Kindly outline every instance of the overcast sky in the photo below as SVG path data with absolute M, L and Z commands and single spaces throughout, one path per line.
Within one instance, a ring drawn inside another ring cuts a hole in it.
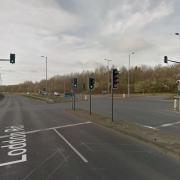
M 112 59 L 112 64 L 118 67 L 127 66 L 128 62 L 128 54 L 133 51 L 136 53 L 130 57 L 132 66 L 143 64 L 153 66 L 159 64 L 163 65 L 163 56 L 166 55 L 175 60 L 180 60 L 180 37 L 173 34 L 180 31 L 180 0 L 0 0 L 0 58 L 9 58 L 9 52 L 16 53 L 16 64 L 11 64 L 8 62 L 0 62 L 0 71 L 2 74 L 2 80 L 3 84 L 17 84 L 28 80 L 39 81 L 45 77 L 45 59 L 39 56 L 43 55 L 48 57 L 48 78 L 58 74 L 62 75 L 74 72 L 80 72 L 84 70 L 91 70 L 101 65 L 107 65 L 103 58 Z

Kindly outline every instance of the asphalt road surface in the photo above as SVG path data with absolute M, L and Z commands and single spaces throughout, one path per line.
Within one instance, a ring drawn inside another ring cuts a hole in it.
M 167 97 L 151 96 L 146 96 L 142 97 L 133 97 L 122 99 L 124 98 L 116 98 L 115 96 L 114 103 L 114 118 L 116 121 L 120 120 L 124 120 L 132 122 L 137 123 L 148 128 L 153 128 L 168 132 L 173 133 L 179 136 L 180 136 L 180 113 L 176 112 L 173 111 L 173 100 L 168 100 Z M 92 112 L 94 112 L 110 118 L 111 118 L 111 98 L 109 97 L 104 96 L 97 97 L 92 97 Z M 84 109 L 89 110 L 89 101 L 83 101 L 77 103 L 77 107 L 81 109 Z
M 150 147 L 135 141 L 127 137 L 106 129 L 90 122 L 82 121 L 68 113 L 66 108 L 70 104 L 48 104 L 18 96 L 7 95 L 0 103 L 0 180 L 75 180 L 180 180 L 180 162 L 165 155 Z

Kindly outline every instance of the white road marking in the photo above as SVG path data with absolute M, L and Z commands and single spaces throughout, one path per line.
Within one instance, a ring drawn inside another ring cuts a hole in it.
M 22 154 L 22 158 L 23 159 L 14 161 L 3 163 L 1 163 L 0 166 L 5 166 L 14 164 L 21 163 L 27 161 L 27 155 L 25 153 L 23 156 Z
M 54 130 L 59 137 L 64 140 L 64 141 L 76 154 L 82 159 L 84 163 L 88 163 L 88 161 L 76 148 L 72 146 L 70 142 L 60 133 L 55 129 Z
M 177 122 L 171 123 L 169 123 L 160 125 L 159 127 L 166 127 L 173 126 L 179 124 L 180 124 L 180 121 Z
M 143 127 L 155 130 L 157 130 L 157 128 L 155 127 L 144 125 Z
M 46 129 L 42 129 L 38 130 L 26 131 L 25 134 L 31 134 L 43 131 L 46 131 Z
M 65 125 L 53 127 L 44 129 L 34 130 L 30 131 L 26 131 L 25 134 L 31 134 L 39 132 L 48 131 L 56 129 L 59 129 L 64 128 L 77 126 L 86 124 L 90 124 L 93 123 L 88 121 L 83 123 L 78 123 Z M 9 137 L 9 135 L 3 135 L 5 136 L 0 136 L 0 139 Z
M 30 134 L 44 131 L 48 131 L 51 130 L 64 128 L 77 126 L 87 124 L 93 123 L 91 122 L 87 121 L 89 122 L 79 123 L 71 124 L 59 126 L 49 128 L 37 130 L 29 131 L 26 132 L 26 134 Z
M 0 136 L 0 139 L 9 137 L 9 135 L 3 135 L 5 136 Z
M 5 149 L 7 152 L 8 157 L 17 156 L 17 158 L 18 160 L 9 161 L 9 162 L 0 163 L 0 166 L 5 166 L 13 164 L 21 163 L 27 161 L 27 156 L 26 151 L 27 153 L 26 144 L 26 136 L 24 130 L 24 126 L 18 125 L 20 126 L 10 126 L 5 129 L 4 132 L 10 134 L 6 136 L 10 137 L 9 138 L 8 140 L 4 141 L 1 142 L 2 145 L 0 147 L 1 149 Z M 21 159 L 18 157 L 21 156 Z

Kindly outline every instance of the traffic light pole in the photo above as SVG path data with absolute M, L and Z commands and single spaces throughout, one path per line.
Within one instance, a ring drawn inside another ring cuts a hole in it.
M 0 61 L 11 61 L 8 59 L 0 59 Z
M 10 53 L 10 58 L 8 59 L 0 59 L 0 61 L 8 61 L 12 64 L 16 63 L 15 62 L 15 56 L 17 55 Z
M 111 88 L 112 100 L 112 123 L 114 120 L 114 95 L 113 88 Z
M 171 60 L 168 59 L 167 61 L 176 63 L 180 63 L 180 62 Z
M 75 96 L 77 85 L 77 78 L 74 78 L 72 82 L 73 95 L 72 98 L 72 110 L 73 108 L 75 112 L 75 110 L 76 106 L 75 108 L 76 100 L 75 101 L 76 96 Z M 73 98 L 74 96 L 74 100 Z
M 168 59 L 168 57 L 166 56 L 164 56 L 164 63 L 168 63 L 169 60 L 169 62 L 178 63 L 179 65 L 180 62 L 178 61 L 176 61 Z
M 89 77 L 88 85 L 89 87 L 89 99 L 90 105 L 89 103 L 90 108 L 89 106 L 90 110 L 89 108 L 90 114 L 91 116 L 91 105 L 92 107 L 91 99 L 92 91 L 94 87 L 95 79 L 91 77 Z
M 72 96 L 72 110 L 74 110 L 74 93 Z
M 91 89 L 89 89 L 90 99 L 90 116 L 91 114 Z
M 114 120 L 114 89 L 118 88 L 117 87 L 118 82 L 119 84 L 119 74 L 118 70 L 113 68 L 111 74 L 111 87 L 112 101 L 112 123 Z
M 113 85 L 114 87 L 113 83 L 114 85 L 114 81 L 113 77 L 114 79 L 113 75 L 114 77 L 113 73 L 113 69 L 112 68 L 111 77 L 111 88 L 112 102 L 112 114 L 111 112 L 112 116 L 112 123 L 114 120 L 114 99 L 113 95 L 114 91 L 113 93 Z
M 75 97 L 76 99 L 75 92 L 75 88 L 74 91 L 74 112 L 76 107 L 75 104 L 76 106 L 76 102 Z

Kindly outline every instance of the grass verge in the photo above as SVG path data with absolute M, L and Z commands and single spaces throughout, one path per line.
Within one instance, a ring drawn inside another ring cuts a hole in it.
M 26 95 L 28 94 L 23 94 L 23 96 L 33 99 L 43 101 L 47 103 L 61 103 L 72 102 L 72 98 L 70 97 L 64 98 L 66 97 L 58 96 L 41 96 L 36 94 L 32 94 Z M 81 96 L 80 98 L 76 98 L 76 101 L 84 101 L 84 100 Z

